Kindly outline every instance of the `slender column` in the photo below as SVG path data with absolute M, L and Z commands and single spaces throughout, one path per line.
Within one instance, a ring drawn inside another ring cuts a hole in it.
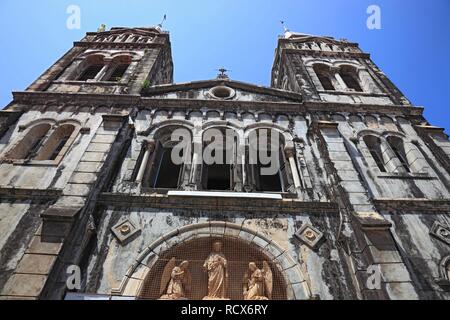
M 143 147 L 145 148 L 145 153 L 141 162 L 138 174 L 136 180 L 136 182 L 142 182 L 142 181 L 150 156 L 153 152 L 155 148 L 155 141 L 153 140 L 145 140 L 144 143 Z
M 189 183 L 190 188 L 197 191 L 198 185 L 197 186 L 198 181 L 198 176 L 201 165 L 202 157 L 202 152 L 203 150 L 201 140 L 198 140 L 193 143 L 194 149 L 192 161 L 192 165 Z
M 287 156 L 290 165 L 291 171 L 293 178 L 295 188 L 301 188 L 301 183 L 297 167 L 295 160 L 295 152 L 294 148 L 290 147 L 286 147 L 285 150 L 286 158 Z
M 341 88 L 343 90 L 348 90 L 348 88 L 344 81 L 339 73 L 339 68 L 331 68 L 331 72 L 334 77 Z

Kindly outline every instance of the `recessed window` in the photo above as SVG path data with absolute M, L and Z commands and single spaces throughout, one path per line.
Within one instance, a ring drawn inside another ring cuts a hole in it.
M 321 64 L 317 64 L 315 65 L 314 66 L 314 70 L 324 90 L 328 90 L 332 91 L 336 90 L 331 79 L 331 74 L 330 69 L 328 66 Z
M 402 166 L 406 172 L 411 172 L 408 162 L 402 139 L 395 137 L 392 136 L 387 138 L 387 140 L 393 151 L 396 156 L 400 162 Z
M 383 159 L 381 149 L 381 141 L 378 137 L 369 135 L 368 135 L 364 137 L 364 141 L 373 159 L 381 172 L 386 172 L 386 170 Z
M 204 182 L 204 189 L 208 190 L 227 191 L 231 190 L 231 177 L 232 169 L 231 164 L 223 163 L 216 163 L 209 165 L 205 164 L 203 168 Z M 226 150 L 222 149 L 217 152 L 223 152 L 222 159 L 226 159 Z M 215 153 L 211 155 L 215 158 Z
M 351 66 L 341 66 L 339 73 L 340 76 L 348 89 L 358 92 L 363 92 L 360 82 L 357 69 L 355 67 Z
M 62 157 L 68 148 L 69 140 L 73 141 L 73 135 L 77 133 L 76 126 L 69 124 L 65 124 L 53 127 L 47 123 L 41 123 L 30 128 L 12 150 L 6 154 L 5 158 L 10 159 L 19 160 L 48 161 L 46 160 L 54 161 L 62 158 Z
M 78 79 L 80 81 L 85 81 L 95 79 L 99 72 L 103 69 L 104 65 L 90 65 L 85 69 Z
M 129 66 L 128 64 L 120 64 L 114 68 L 114 70 L 106 81 L 114 82 L 118 82 L 122 80 L 123 77 Z
M 182 164 L 176 164 L 172 161 L 171 156 L 173 148 L 171 147 L 164 147 L 160 144 L 157 151 L 154 171 L 153 182 L 152 188 L 173 189 L 177 189 L 179 185 L 182 168 Z

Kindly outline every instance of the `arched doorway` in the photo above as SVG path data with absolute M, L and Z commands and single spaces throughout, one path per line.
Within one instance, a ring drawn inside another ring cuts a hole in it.
M 223 245 L 223 253 L 227 260 L 228 278 L 228 293 L 227 297 L 233 300 L 243 300 L 243 291 L 244 277 L 248 269 L 250 261 L 256 263 L 258 268 L 263 268 L 264 260 L 268 263 L 273 274 L 273 285 L 272 300 L 286 300 L 286 285 L 283 276 L 271 259 L 254 245 L 243 240 L 224 236 L 220 238 L 216 237 L 201 238 L 188 241 L 174 247 L 166 251 L 155 263 L 146 277 L 142 285 L 138 298 L 143 299 L 158 299 L 161 295 L 161 281 L 165 267 L 172 258 L 176 258 L 177 265 L 186 260 L 189 261 L 189 271 L 192 278 L 190 291 L 187 295 L 187 298 L 193 300 L 200 300 L 207 295 L 207 286 L 208 282 L 207 275 L 203 268 L 203 264 L 210 253 L 213 243 L 220 241 Z M 163 282 L 162 286 L 166 286 Z

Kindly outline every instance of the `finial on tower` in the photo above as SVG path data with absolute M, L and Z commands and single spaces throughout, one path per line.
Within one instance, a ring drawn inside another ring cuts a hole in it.
M 229 79 L 229 76 L 225 73 L 232 71 L 227 69 L 223 67 L 219 69 L 217 69 L 215 70 L 221 72 L 217 75 L 217 79 Z
M 285 22 L 286 21 L 281 20 L 280 22 L 283 27 L 283 30 L 285 34 L 289 32 L 289 29 L 286 27 Z
M 157 25 L 157 29 L 162 30 L 164 22 L 167 20 L 167 16 L 168 15 L 164 14 L 163 18 L 160 24 Z

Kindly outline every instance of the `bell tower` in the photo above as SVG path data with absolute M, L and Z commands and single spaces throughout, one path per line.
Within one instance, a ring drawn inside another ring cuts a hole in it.
M 357 43 L 350 42 L 345 39 L 337 40 L 331 37 L 314 36 L 307 34 L 290 32 L 286 28 L 284 35 L 279 37 L 272 72 L 271 87 L 303 93 L 305 101 L 318 101 L 363 104 L 400 105 L 410 105 L 409 101 L 398 89 L 378 68 L 372 61 L 369 54 L 362 51 Z
M 27 90 L 32 91 L 41 91 L 65 93 L 127 94 L 138 94 L 143 87 L 153 85 L 173 83 L 173 65 L 169 35 L 158 27 L 144 28 L 128 28 L 118 27 L 112 28 L 107 32 L 103 26 L 96 32 L 88 32 L 82 40 L 74 43 L 74 47 L 68 52 L 54 65 L 36 80 Z

